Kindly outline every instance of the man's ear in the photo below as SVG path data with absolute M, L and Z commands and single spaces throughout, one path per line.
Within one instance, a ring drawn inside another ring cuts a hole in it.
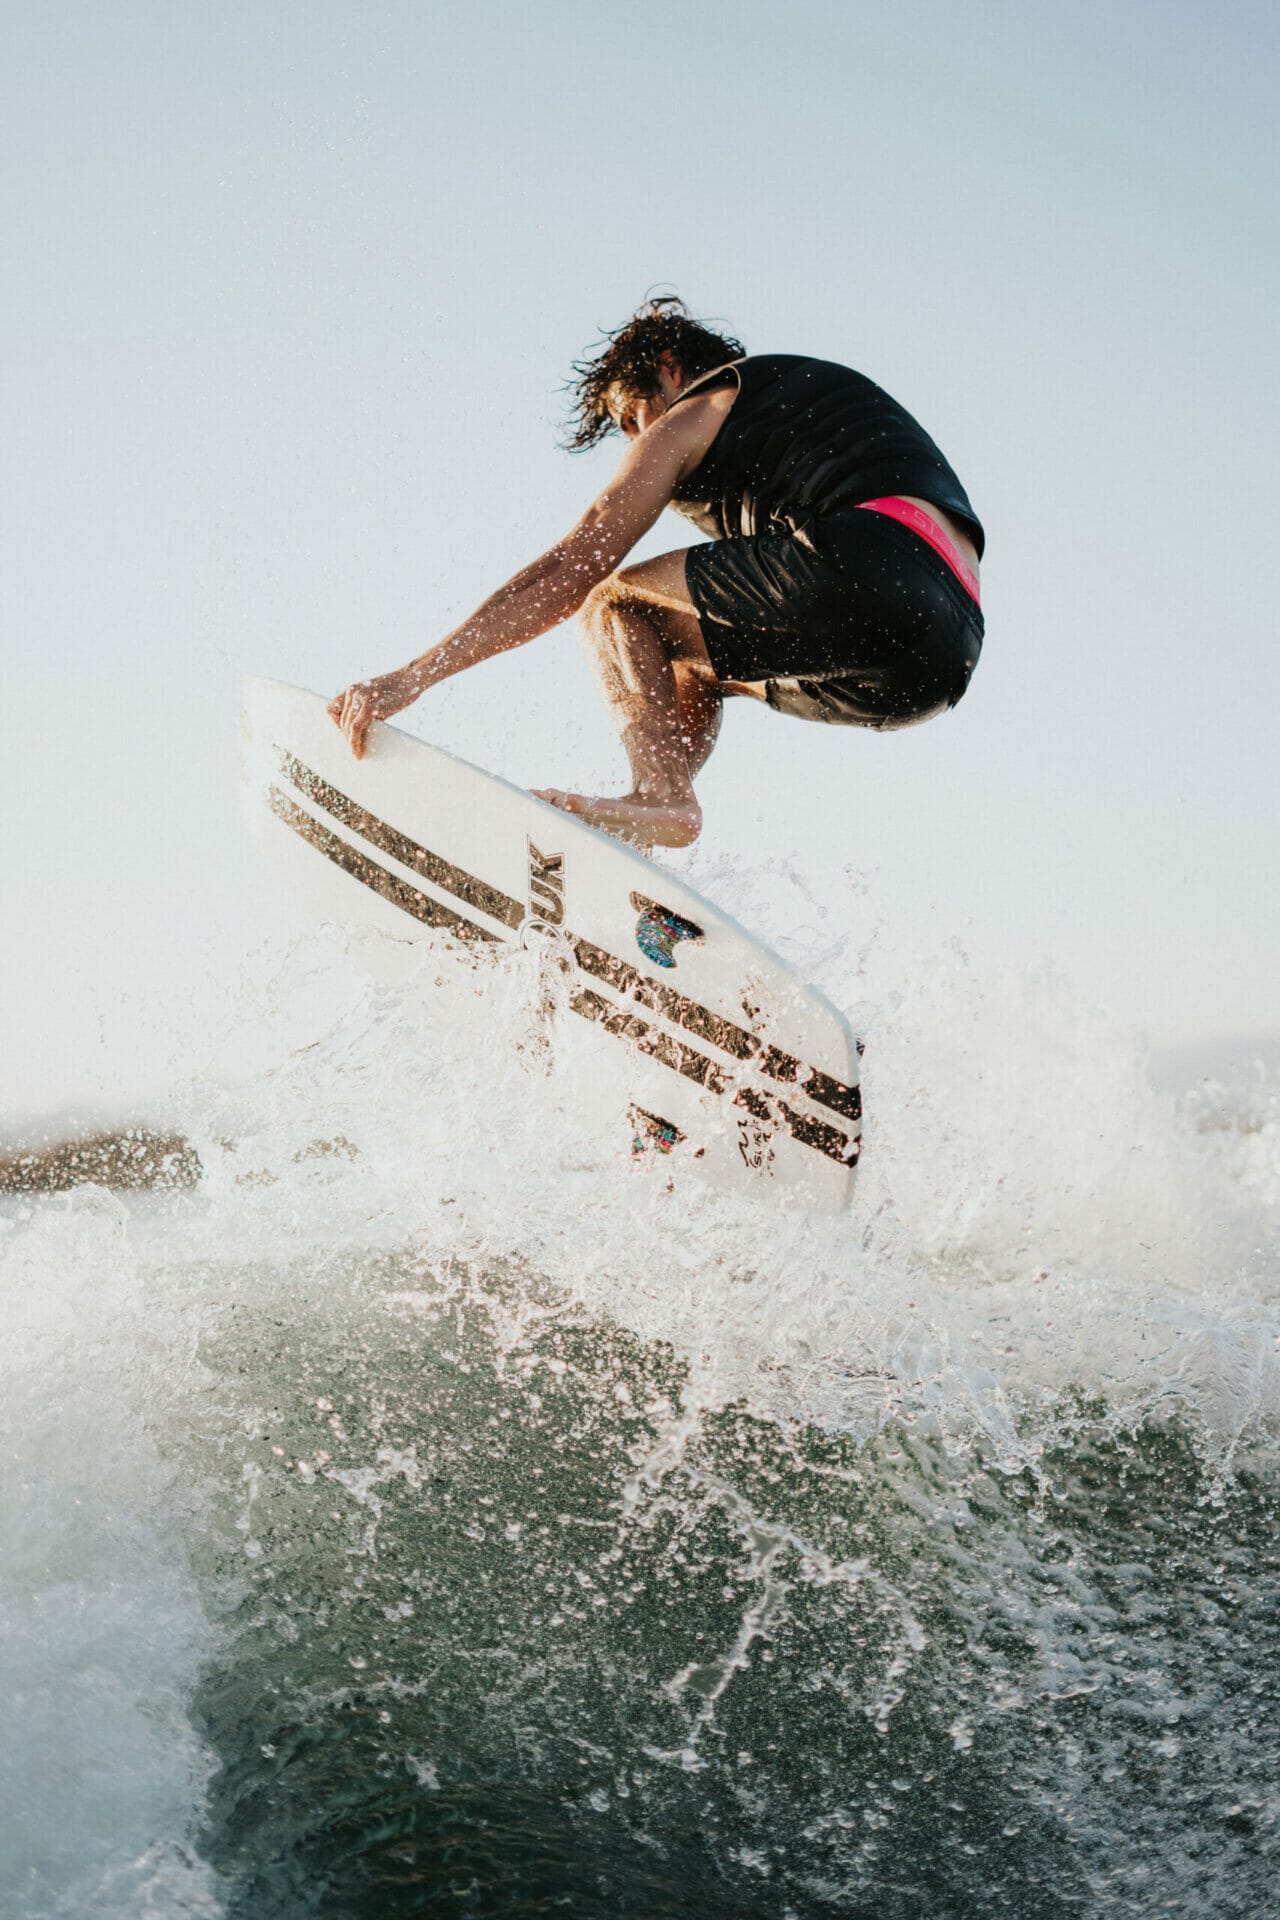
M 685 377 L 683 369 L 673 353 L 668 350 L 659 355 L 659 365 L 672 381 L 678 390 L 685 385 Z

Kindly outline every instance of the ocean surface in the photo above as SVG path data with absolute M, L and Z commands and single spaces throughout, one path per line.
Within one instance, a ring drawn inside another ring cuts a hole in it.
M 1179 1090 L 1159 1083 L 1139 1039 L 1079 1000 L 1051 969 L 1003 974 L 950 947 L 889 965 L 857 900 L 828 915 L 787 874 L 697 867 L 689 875 L 815 977 L 865 1032 L 866 1149 L 853 1212 L 836 1220 L 718 1197 L 587 1133 L 528 980 L 515 977 L 482 1035 L 410 1016 L 323 933 L 251 955 L 220 1003 L 189 1008 L 201 1060 L 139 1116 L 192 1142 L 204 1174 L 190 1190 L 125 1194 L 94 1187 L 1 1201 L 0 1508 L 0 1913 L 15 1920 L 394 1920 L 407 1915 L 929 1920 L 1276 1913 L 1280 1856 L 1280 1080 L 1243 1054 Z

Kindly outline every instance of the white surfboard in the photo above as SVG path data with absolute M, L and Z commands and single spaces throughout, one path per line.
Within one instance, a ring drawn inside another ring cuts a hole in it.
M 356 762 L 318 695 L 271 681 L 251 681 L 245 689 L 243 773 L 248 799 L 277 859 L 317 918 L 381 934 L 369 944 L 370 965 L 394 975 L 397 952 L 419 959 L 424 941 L 440 964 L 439 982 L 465 977 L 467 1017 L 483 1020 L 483 998 L 511 948 L 538 946 L 559 962 L 566 989 L 556 1000 L 577 1034 L 589 1034 L 598 1110 L 638 1156 L 662 1156 L 673 1172 L 683 1163 L 723 1188 L 790 1195 L 819 1211 L 838 1211 L 849 1203 L 862 1130 L 856 1042 L 842 1015 L 775 954 L 661 865 L 498 777 L 386 724 L 372 728 L 365 758 Z

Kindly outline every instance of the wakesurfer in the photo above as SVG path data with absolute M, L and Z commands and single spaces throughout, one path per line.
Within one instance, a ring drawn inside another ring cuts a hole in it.
M 694 320 L 679 299 L 652 300 L 575 367 L 572 448 L 582 449 L 617 431 L 629 443 L 615 475 L 568 536 L 519 573 L 442 641 L 399 670 L 348 687 L 328 708 L 359 758 L 371 724 L 399 712 L 443 679 L 527 642 L 578 613 L 586 653 L 630 764 L 631 790 L 614 798 L 546 788 L 539 797 L 637 845 L 691 844 L 703 822 L 693 783 L 715 745 L 725 696 L 756 698 L 781 713 L 825 723 L 891 729 L 915 724 L 953 708 L 965 692 L 983 644 L 978 571 L 985 535 L 958 477 L 923 428 L 870 378 L 834 363 L 796 355 L 748 355 L 739 342 Z M 627 567 L 621 562 L 669 505 L 687 517 L 707 540 Z

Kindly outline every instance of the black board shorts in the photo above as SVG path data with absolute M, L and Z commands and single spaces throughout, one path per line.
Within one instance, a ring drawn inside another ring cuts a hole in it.
M 915 724 L 953 707 L 963 695 L 979 657 L 984 629 L 982 611 L 942 557 L 921 536 L 880 512 L 855 509 L 834 516 L 799 518 L 777 532 L 695 546 L 687 554 L 686 580 L 713 667 L 720 680 L 764 682 L 769 706 L 798 718 L 888 730 Z

